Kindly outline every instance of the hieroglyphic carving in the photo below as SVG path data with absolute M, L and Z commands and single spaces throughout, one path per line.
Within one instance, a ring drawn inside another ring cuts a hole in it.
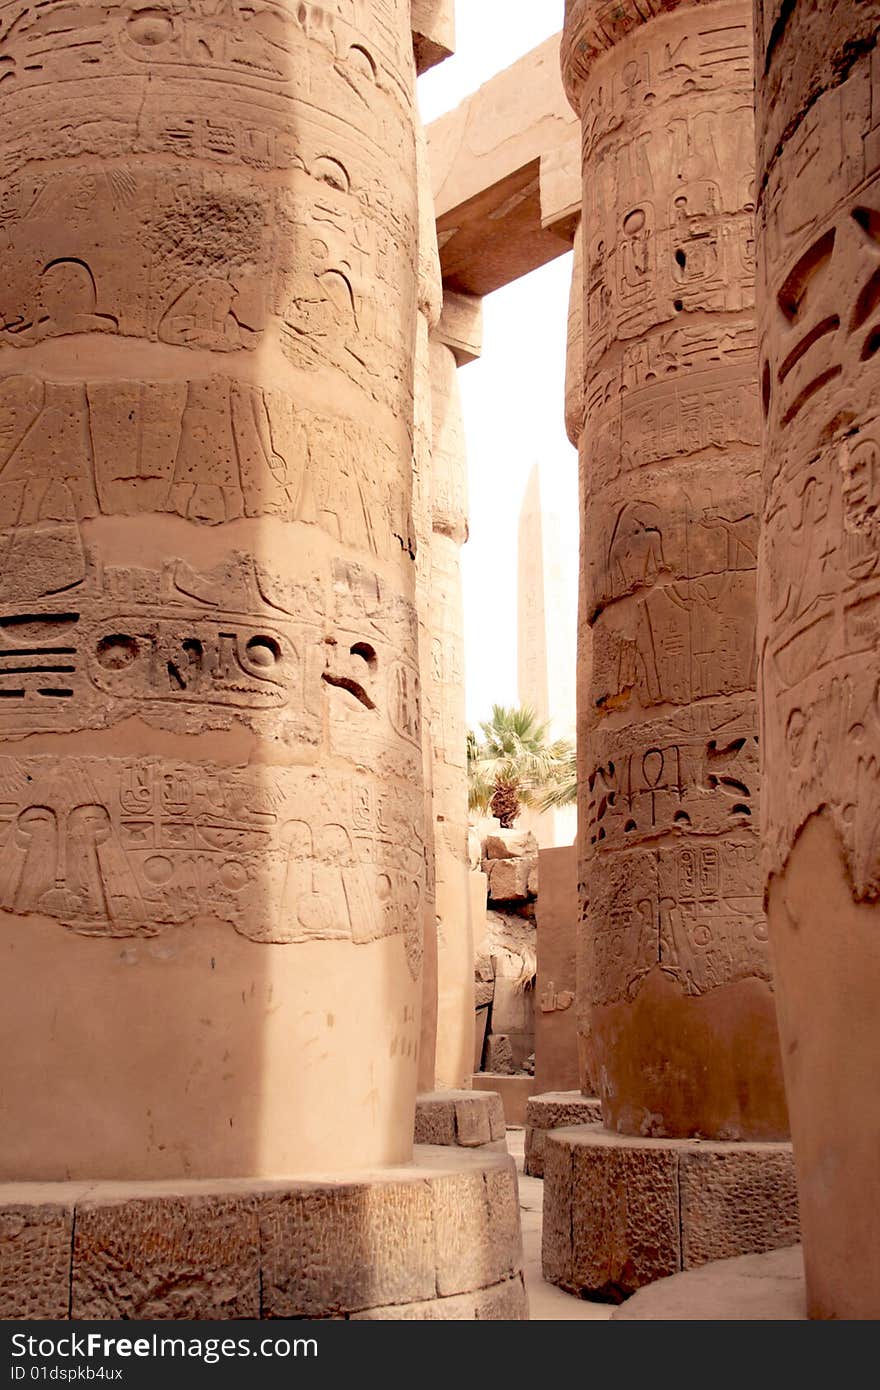
M 589 675 L 580 683 L 580 716 L 587 738 L 580 822 L 581 890 L 593 958 L 588 970 L 596 1003 L 636 997 L 642 978 L 659 967 L 693 996 L 750 976 L 771 978 L 758 884 L 755 596 L 760 428 L 753 305 L 755 274 L 750 17 L 739 4 L 663 6 L 663 23 L 652 31 L 653 5 L 596 6 L 573 0 L 567 9 L 562 68 L 583 117 L 584 165 L 584 262 L 583 617 L 592 623 Z
M 80 933 L 117 936 L 148 935 L 201 918 L 215 917 L 256 941 L 279 942 L 344 939 L 362 943 L 401 933 L 415 974 L 420 957 L 422 932 L 417 928 L 423 876 L 423 848 L 419 834 L 420 796 L 389 797 L 366 770 L 331 779 L 303 770 L 273 770 L 271 777 L 211 765 L 164 762 L 155 759 L 21 758 L 0 757 L 0 905 L 7 911 L 52 916 Z
M 880 116 L 880 61 L 875 50 L 853 65 L 846 81 L 821 94 L 803 117 L 792 140 L 770 165 L 761 210 L 764 279 L 761 354 L 762 401 L 767 433 L 761 582 L 764 758 L 776 772 L 767 790 L 766 868 L 781 870 L 794 839 L 810 813 L 824 806 L 832 813 L 846 850 L 854 889 L 860 898 L 880 895 L 880 842 L 876 829 L 880 799 L 880 720 L 877 701 L 876 654 L 880 631 L 878 444 L 880 437 L 880 384 L 873 360 L 880 345 L 880 147 L 874 133 Z
M 73 384 L 16 375 L 0 378 L 0 480 L 5 506 L 0 522 L 6 528 L 17 525 L 18 489 L 39 478 L 68 490 L 76 517 L 164 512 L 211 524 L 262 514 L 316 526 L 344 545 L 385 558 L 413 547 L 407 483 L 398 474 L 392 447 L 359 422 L 298 407 L 285 392 L 217 376 L 186 382 L 94 381 Z
M 587 834 L 590 844 L 611 852 L 629 844 L 668 837 L 722 835 L 750 825 L 757 813 L 758 771 L 753 700 L 749 699 L 735 707 L 710 701 L 665 720 L 615 731 L 600 727 L 591 742 L 592 755 L 599 760 L 588 775 Z
M 593 926 L 588 939 L 588 962 L 585 976 L 590 982 L 592 1002 L 598 1005 L 636 998 L 642 979 L 659 965 L 690 995 L 701 995 L 718 986 L 753 977 L 771 980 L 766 925 L 762 908 L 758 846 L 753 836 L 687 843 L 652 851 L 642 849 L 595 859 L 590 887 L 589 916 Z
M 255 559 L 242 553 L 205 574 L 178 560 L 168 560 L 162 570 L 104 565 L 81 544 L 75 518 L 64 519 L 63 501 L 47 519 L 47 493 L 37 486 L 39 514 L 31 528 L 22 523 L 5 540 L 10 582 L 0 585 L 0 732 L 7 737 L 38 731 L 96 728 L 137 713 L 147 722 L 192 732 L 240 721 L 265 734 L 317 747 L 323 738 L 325 706 L 329 708 L 331 749 L 358 757 L 371 748 L 377 770 L 403 769 L 419 739 L 420 714 L 414 607 L 364 567 L 337 560 L 328 594 L 319 581 L 286 580 Z M 14 490 L 19 509 L 28 504 L 29 484 Z

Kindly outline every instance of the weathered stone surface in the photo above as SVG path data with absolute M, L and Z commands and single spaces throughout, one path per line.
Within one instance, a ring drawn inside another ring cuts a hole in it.
M 528 1320 L 528 1305 L 522 1275 L 478 1292 L 441 1298 L 418 1304 L 397 1305 L 369 1310 L 352 1315 L 352 1320 Z
M 77 1204 L 69 1314 L 76 1319 L 246 1319 L 260 1317 L 260 1235 L 259 1202 L 254 1196 L 160 1196 L 102 1201 L 87 1199 Z
M 501 1145 L 506 1152 L 503 1105 L 500 1096 L 493 1092 L 449 1091 L 416 1097 L 415 1144 L 455 1145 L 465 1148 L 481 1148 L 487 1145 Z
M 566 375 L 565 384 L 565 418 L 566 430 L 569 440 L 575 448 L 579 448 L 584 426 L 585 405 L 583 372 L 584 290 L 584 271 L 583 224 L 580 218 L 574 237 L 572 279 L 567 326 Z
M 572 1192 L 573 1148 L 568 1143 L 550 1143 L 545 1144 L 544 1159 L 544 1192 L 542 1238 L 542 1268 L 545 1279 L 564 1288 L 572 1288 Z
M 608 1135 L 600 1128 L 587 1128 L 588 1142 L 572 1142 L 572 1251 L 571 1288 L 616 1299 L 681 1268 L 677 1154 L 660 1146 L 654 1147 Z M 554 1134 L 547 1139 L 550 1147 L 558 1140 Z
M 544 850 L 539 854 L 540 888 L 536 908 L 537 948 L 537 966 L 535 1022 L 535 1079 L 540 1092 L 569 1091 L 579 1085 L 576 996 L 577 980 L 577 936 L 579 928 L 579 913 L 576 847 L 570 846 Z
M 413 1164 L 331 1183 L 234 1182 L 5 1184 L 0 1191 L 0 1301 L 7 1319 L 42 1318 L 220 1320 L 246 1318 L 446 1317 L 485 1318 L 523 1317 L 522 1258 L 515 1166 L 505 1153 L 419 1146 Z M 493 1097 L 479 1098 L 490 1113 Z M 461 1227 L 473 1240 L 464 1242 Z
M 414 1143 L 444 1146 L 456 1145 L 457 1141 L 455 1103 L 451 1095 L 438 1092 L 436 1095 L 424 1094 L 417 1096 L 416 1101 L 414 1133 Z
M 516 1070 L 513 1050 L 510 1038 L 506 1034 L 492 1033 L 487 1037 L 485 1050 L 486 1066 L 485 1070 L 489 1072 L 512 1075 Z
M 715 1250 L 736 1255 L 788 1245 L 799 1236 L 791 1145 L 638 1138 L 612 1134 L 597 1124 L 546 1132 L 544 1148 L 544 1274 L 547 1279 L 571 1291 L 616 1300 L 688 1266 L 711 1259 Z
M 525 902 L 530 898 L 529 879 L 536 862 L 536 856 L 486 860 L 485 865 L 488 871 L 490 902 L 511 903 Z
M 3 1320 L 64 1319 L 69 1316 L 70 1289 L 71 1241 L 74 1208 L 73 1199 L 66 1203 L 52 1201 L 48 1189 L 36 1190 L 31 1201 L 15 1201 L 15 1188 L 0 1187 L 0 1316 Z
M 345 1311 L 430 1298 L 435 1289 L 435 1259 L 432 1234 L 435 1199 L 430 1185 L 379 1180 L 373 1184 L 321 1186 L 268 1199 L 260 1207 L 263 1312 L 267 1317 L 326 1316 L 328 1312 Z M 450 1183 L 456 1190 L 463 1180 L 456 1177 L 437 1181 Z M 465 1182 L 482 1182 L 481 1176 L 466 1175 Z
M 529 1097 L 525 1116 L 524 1171 L 528 1176 L 541 1178 L 544 1174 L 544 1159 L 547 1133 L 551 1130 L 585 1124 L 602 1123 L 601 1103 L 595 1097 L 586 1097 L 576 1091 L 543 1093 Z
M 751 9 L 741 0 L 679 5 L 662 14 L 624 0 L 607 26 L 590 0 L 570 0 L 562 46 L 563 78 L 582 119 L 584 142 L 581 489 L 583 533 L 582 618 L 592 629 L 579 669 L 582 804 L 579 825 L 583 965 L 591 1058 L 608 1126 L 621 1134 L 782 1139 L 787 1125 L 758 858 L 755 588 L 760 450 L 754 298 L 754 221 Z M 724 62 L 712 45 L 724 33 Z M 688 50 L 687 68 L 671 56 Z
M 806 1319 L 806 1297 L 802 1248 L 798 1245 L 759 1255 L 747 1255 L 714 1263 L 664 1279 L 638 1292 L 611 1315 L 613 1320 L 701 1320 L 774 1321 Z
M 513 859 L 523 857 L 532 857 L 538 854 L 538 843 L 532 831 L 521 831 L 500 829 L 487 835 L 483 843 L 484 859 L 489 861 Z
M 876 1001 L 880 987 L 880 724 L 877 701 L 880 399 L 878 296 L 878 199 L 880 195 L 878 3 L 761 0 L 756 9 L 758 189 L 757 252 L 761 389 L 765 446 L 759 602 L 762 669 L 763 848 L 785 1070 L 798 1170 L 809 1315 L 843 1319 L 880 1317 L 880 1177 L 874 1157 L 880 1137 L 880 1098 L 874 1079 L 880 1032 Z
M 472 1175 L 437 1179 L 432 1185 L 435 1207 L 436 1252 L 435 1256 L 437 1292 L 442 1296 L 484 1288 L 516 1272 L 520 1267 L 522 1258 L 516 1173 L 512 1159 L 484 1174 L 477 1168 Z
M 791 1144 L 756 1146 L 713 1146 L 681 1154 L 679 1161 L 683 1269 L 748 1253 L 761 1253 L 795 1243 L 800 1237 L 797 1191 Z

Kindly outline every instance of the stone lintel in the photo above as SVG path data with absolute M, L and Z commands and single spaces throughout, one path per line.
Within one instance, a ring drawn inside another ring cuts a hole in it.
M 455 0 L 411 0 L 412 17 L 411 21 L 413 48 L 417 74 L 420 75 L 452 55 L 455 49 Z
M 109 1183 L 4 1184 L 0 1190 L 0 1317 L 4 1319 L 246 1319 L 257 1318 L 506 1319 L 527 1317 L 515 1165 L 508 1155 L 420 1145 L 411 1164 L 327 1180 Z
M 580 139 L 575 134 L 559 146 L 542 154 L 540 164 L 540 195 L 542 227 L 555 233 L 571 245 L 582 212 L 582 175 Z
M 617 1302 L 654 1281 L 720 1259 L 765 1252 L 791 1245 L 799 1239 L 798 1209 L 792 1149 L 789 1143 L 728 1143 L 691 1139 L 644 1139 L 613 1134 L 596 1124 L 548 1132 L 544 1148 L 543 1269 L 545 1279 L 581 1296 Z
M 559 67 L 559 35 L 551 38 L 477 90 L 454 110 L 427 126 L 427 135 L 444 284 L 452 289 L 482 295 L 493 291 L 570 250 L 580 209 L 579 126 L 563 90 Z
M 482 298 L 471 294 L 458 292 L 444 287 L 443 304 L 440 320 L 432 332 L 432 337 L 446 346 L 451 350 L 459 367 L 478 359 L 482 352 L 483 327 Z

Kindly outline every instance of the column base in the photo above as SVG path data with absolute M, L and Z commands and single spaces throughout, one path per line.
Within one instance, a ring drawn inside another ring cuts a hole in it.
M 506 1125 L 512 1127 L 524 1127 L 527 1101 L 536 1089 L 536 1084 L 533 1076 L 525 1074 L 512 1074 L 496 1072 L 475 1072 L 472 1078 L 473 1091 L 488 1091 L 497 1093 L 501 1098 L 503 1106 Z
M 477 1148 L 506 1153 L 505 1121 L 502 1101 L 498 1092 L 476 1092 L 465 1090 L 449 1090 L 420 1094 L 416 1100 L 414 1141 L 417 1145 L 454 1146 L 472 1149 Z
M 699 1269 L 672 1276 L 640 1291 L 612 1314 L 612 1320 L 806 1320 L 806 1291 L 802 1247 L 797 1245 L 789 1248 L 710 1263 Z
M 528 1098 L 525 1121 L 524 1172 L 527 1176 L 544 1178 L 544 1150 L 547 1132 L 556 1129 L 602 1122 L 601 1102 L 596 1098 L 584 1096 L 579 1090 L 578 1091 L 548 1092 Z
M 234 1319 L 521 1320 L 527 1318 L 516 1172 L 511 1157 L 420 1145 L 411 1164 L 332 1180 L 191 1182 L 0 1184 L 0 1319 Z
M 579 1296 L 616 1303 L 656 1280 L 717 1260 L 790 1246 L 799 1239 L 798 1210 L 792 1150 L 790 1143 L 728 1143 L 691 1139 L 643 1139 L 612 1134 L 599 1124 L 552 1131 L 545 1136 L 542 1270 L 546 1279 Z

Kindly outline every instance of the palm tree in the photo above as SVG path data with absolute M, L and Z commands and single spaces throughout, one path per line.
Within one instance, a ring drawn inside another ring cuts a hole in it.
M 578 788 L 577 773 L 577 752 L 574 744 L 569 744 L 569 750 L 557 769 L 538 804 L 540 810 L 544 811 L 576 805 Z
M 469 808 L 484 813 L 490 811 L 504 829 L 512 828 L 523 807 L 541 805 L 541 792 L 552 786 L 574 754 L 569 740 L 547 741 L 548 722 L 539 722 L 532 708 L 494 705 L 490 720 L 481 723 L 482 742 L 472 731 L 468 731 Z

